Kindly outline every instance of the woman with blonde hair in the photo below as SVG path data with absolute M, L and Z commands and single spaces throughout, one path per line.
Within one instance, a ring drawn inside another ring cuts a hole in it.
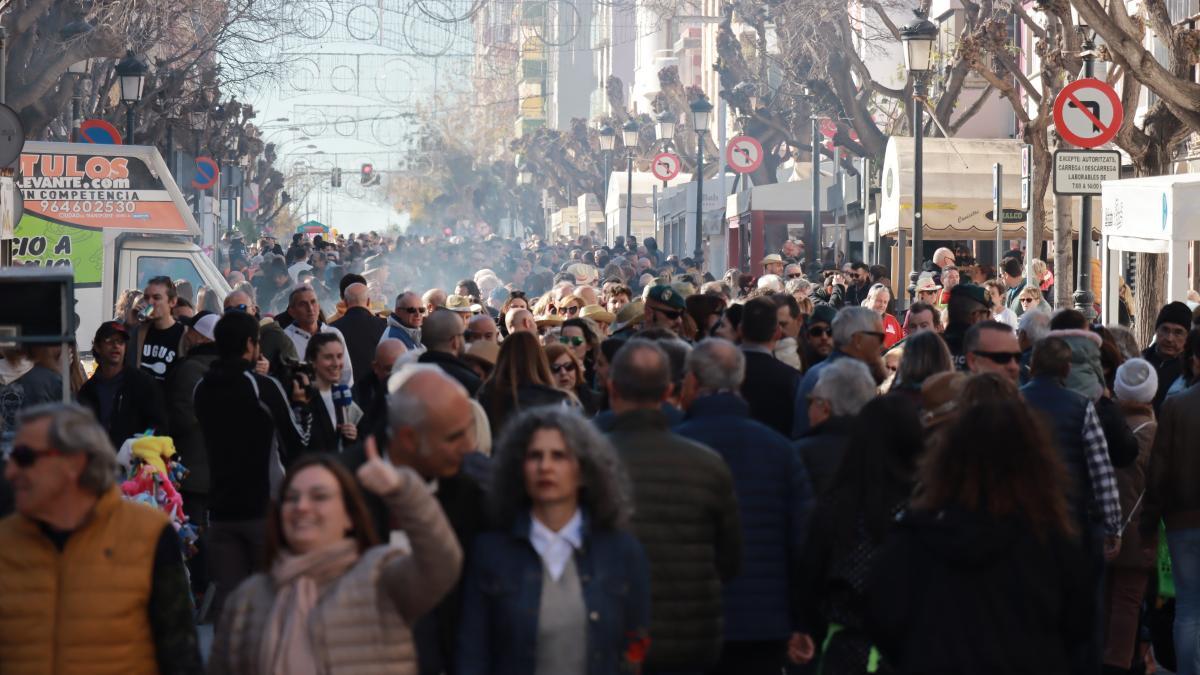
M 1039 289 L 1027 284 L 1018 295 L 1018 300 L 1022 309 L 1022 314 L 1027 311 L 1036 310 L 1042 311 L 1048 314 L 1052 314 L 1053 310 L 1049 303 L 1044 300 L 1042 293 Z
M 537 337 L 528 332 L 518 332 L 509 336 L 502 344 L 496 365 L 491 375 L 480 387 L 477 397 L 486 410 L 493 433 L 499 436 L 510 417 L 524 409 L 541 405 L 560 405 L 569 400 L 568 395 L 557 389 L 546 354 Z

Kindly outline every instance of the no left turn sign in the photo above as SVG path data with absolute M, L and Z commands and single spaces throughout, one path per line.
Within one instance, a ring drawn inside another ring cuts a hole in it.
M 751 173 L 758 169 L 763 160 L 763 148 L 757 139 L 749 136 L 738 136 L 729 140 L 726 150 L 726 163 L 736 173 Z
M 680 172 L 681 166 L 681 161 L 679 157 L 672 153 L 663 152 L 657 155 L 653 159 L 653 164 L 651 170 L 653 175 L 661 181 L 669 181 L 676 177 Z
M 1053 112 L 1056 129 L 1067 142 L 1082 148 L 1096 148 L 1109 142 L 1115 137 L 1123 121 L 1123 109 L 1118 95 L 1109 85 L 1095 78 L 1082 78 L 1067 85 L 1056 97 Z

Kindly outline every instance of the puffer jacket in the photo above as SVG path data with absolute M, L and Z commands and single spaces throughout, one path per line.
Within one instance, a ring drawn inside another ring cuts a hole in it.
M 1157 429 L 1157 424 L 1151 404 L 1123 403 L 1121 407 L 1138 443 L 1139 450 L 1135 463 L 1115 471 L 1118 483 L 1122 514 L 1128 523 L 1123 533 L 1122 546 L 1118 557 L 1111 563 L 1113 567 L 1146 571 L 1151 571 L 1155 560 L 1153 545 L 1148 547 L 1143 544 L 1139 525 L 1146 484 L 1146 472 Z
M 721 456 L 708 448 L 669 431 L 666 416 L 658 409 L 626 412 L 617 416 L 609 436 L 627 469 L 633 485 L 635 510 L 631 524 L 649 559 L 651 579 L 651 643 L 644 667 L 650 671 L 706 671 L 715 665 L 720 654 L 722 635 L 721 588 L 738 574 L 742 549 L 739 515 L 731 473 Z
M 689 407 L 686 421 L 675 428 L 676 433 L 711 447 L 723 457 L 732 471 L 742 527 L 744 543 L 740 574 L 723 587 L 724 640 L 749 641 L 786 640 L 797 625 L 798 609 L 792 601 L 799 581 L 795 578 L 807 534 L 808 521 L 815 502 L 805 465 L 787 438 L 765 425 L 750 418 L 749 405 L 735 393 L 724 392 L 698 397 Z
M 397 524 L 408 536 L 412 553 L 390 546 L 377 546 L 367 550 L 346 573 L 322 589 L 308 620 L 309 636 L 316 659 L 316 669 L 321 675 L 336 673 L 416 675 L 417 659 L 411 628 L 418 618 L 433 608 L 456 583 L 462 563 L 462 551 L 440 506 L 415 472 L 402 467 L 399 487 L 383 497 Z M 209 674 L 253 675 L 260 673 L 260 652 L 277 591 L 270 576 L 262 572 L 244 581 L 227 600 L 214 639 Z
M 1100 357 L 1101 336 L 1086 329 L 1052 330 L 1047 336 L 1063 339 L 1070 346 L 1072 351 L 1070 372 L 1063 384 L 1066 388 L 1076 392 L 1094 402 L 1105 392 L 1105 382 Z

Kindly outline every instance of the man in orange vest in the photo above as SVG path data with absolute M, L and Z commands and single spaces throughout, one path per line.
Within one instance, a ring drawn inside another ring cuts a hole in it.
M 178 537 L 162 511 L 124 500 L 115 482 L 116 456 L 106 432 L 87 409 L 71 404 L 49 404 L 24 410 L 4 472 L 13 489 L 16 513 L 0 521 L 0 672 L 8 674 L 134 675 L 203 673 L 191 600 Z

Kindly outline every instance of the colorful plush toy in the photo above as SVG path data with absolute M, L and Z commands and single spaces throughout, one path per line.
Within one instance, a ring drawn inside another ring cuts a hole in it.
M 183 500 L 178 488 L 189 472 L 177 459 L 172 438 L 146 435 L 129 440 L 131 462 L 127 479 L 121 485 L 122 493 L 132 501 L 143 503 L 165 512 L 179 535 L 185 557 L 195 554 L 198 531 L 189 521 L 183 510 Z

